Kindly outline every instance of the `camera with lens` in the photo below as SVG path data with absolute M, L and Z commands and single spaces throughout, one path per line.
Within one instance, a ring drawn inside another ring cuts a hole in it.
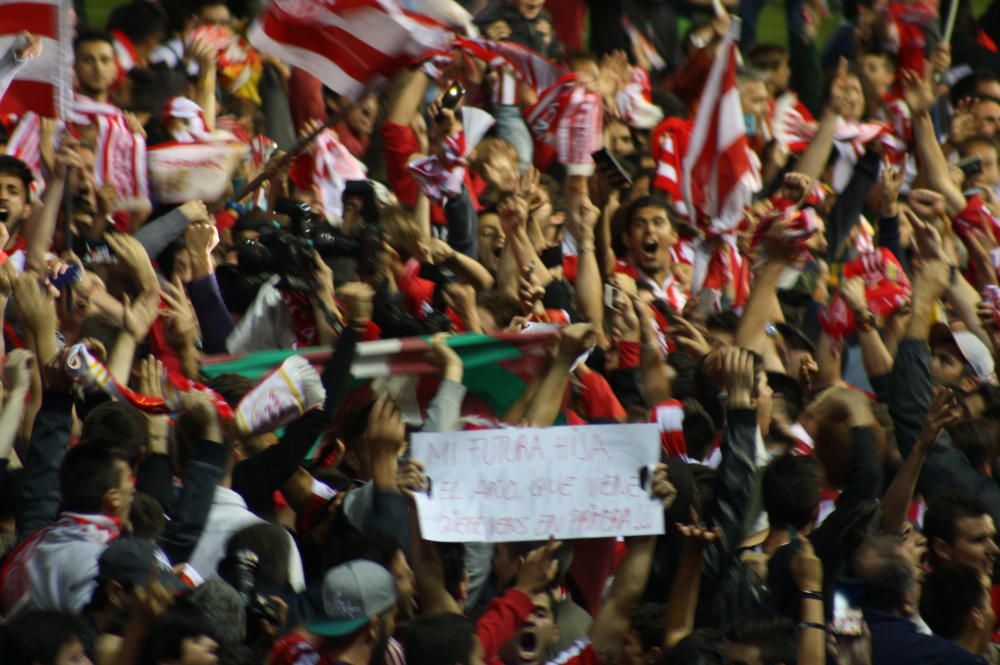
M 348 236 L 321 221 L 316 221 L 308 204 L 285 198 L 278 201 L 274 211 L 286 215 L 290 221 L 289 227 L 276 229 L 263 234 L 256 240 L 245 238 L 237 248 L 239 269 L 250 274 L 277 274 L 282 276 L 277 288 L 293 292 L 315 292 L 316 286 L 313 275 L 315 254 L 327 259 L 339 257 L 354 257 L 357 261 L 357 270 L 360 275 L 371 275 L 377 270 L 377 256 L 383 241 L 381 229 L 374 223 L 364 223 L 356 236 Z
M 236 590 L 242 601 L 246 612 L 247 632 L 247 642 L 252 644 L 260 635 L 260 625 L 261 619 L 280 628 L 281 624 L 281 610 L 276 603 L 256 590 L 257 571 L 259 566 L 259 560 L 256 553 L 248 549 L 239 549 L 219 564 L 219 575 Z

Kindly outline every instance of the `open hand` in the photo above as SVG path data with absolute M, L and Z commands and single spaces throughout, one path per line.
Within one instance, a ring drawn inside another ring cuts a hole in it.
M 522 560 L 515 587 L 530 596 L 545 590 L 555 577 L 558 570 L 558 563 L 554 557 L 556 552 L 562 544 L 561 541 L 551 539 L 547 544 L 528 553 Z
M 751 397 L 756 381 L 756 377 L 754 369 L 754 359 L 750 351 L 739 348 L 731 347 L 723 350 L 720 361 L 723 378 L 723 384 L 728 395 L 729 406 L 733 408 L 749 408 L 751 404 Z

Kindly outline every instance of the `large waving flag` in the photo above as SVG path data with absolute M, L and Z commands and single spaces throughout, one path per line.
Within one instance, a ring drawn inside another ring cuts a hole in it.
M 30 111 L 44 117 L 65 118 L 72 103 L 72 84 L 70 79 L 73 61 L 72 34 L 69 12 L 70 4 L 61 0 L 0 0 L 0 54 L 6 53 L 15 43 L 20 32 L 27 31 L 37 35 L 43 44 L 42 54 L 23 65 L 0 100 L 0 114 L 22 115 Z
M 734 16 L 729 30 L 718 51 L 702 93 L 686 153 L 682 162 L 683 172 L 682 184 L 685 202 L 693 221 L 698 222 L 699 214 L 709 219 L 709 232 L 722 233 L 733 229 L 743 217 L 743 210 L 751 201 L 753 194 L 761 188 L 759 161 L 750 148 L 745 132 L 737 78 L 738 39 L 741 22 Z
M 547 347 L 559 337 L 557 330 L 529 333 L 463 334 L 450 337 L 447 342 L 461 357 L 464 365 L 463 382 L 468 391 L 463 410 L 464 414 L 500 418 L 521 394 L 527 381 L 540 370 L 545 361 Z M 370 400 L 374 392 L 389 391 L 400 405 L 409 422 L 417 422 L 436 392 L 440 371 L 425 358 L 430 346 L 428 338 L 405 338 L 359 343 L 352 366 L 355 389 L 340 411 Z M 201 368 L 210 379 L 225 373 L 236 373 L 257 381 L 279 366 L 287 357 L 299 353 L 315 365 L 324 364 L 331 354 L 330 349 L 317 347 L 298 351 L 280 349 L 235 356 L 206 357 Z
M 310 73 L 335 92 L 356 99 L 370 86 L 389 78 L 402 68 L 418 60 L 429 51 L 448 49 L 454 36 L 441 24 L 425 16 L 407 12 L 398 0 L 270 0 L 260 13 L 248 32 L 248 40 L 258 50 L 277 57 Z

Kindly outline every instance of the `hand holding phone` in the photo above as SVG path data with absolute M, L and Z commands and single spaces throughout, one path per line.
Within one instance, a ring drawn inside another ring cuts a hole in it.
M 466 94 L 464 87 L 458 81 L 452 81 L 440 101 L 440 106 L 442 110 L 447 109 L 452 111 L 456 110 Z M 440 123 L 445 120 L 444 114 L 439 112 L 435 117 L 435 121 Z
M 602 148 L 592 153 L 592 158 L 597 166 L 598 171 L 605 175 L 610 181 L 612 185 L 620 189 L 633 187 L 633 181 L 623 166 L 614 155 L 606 148 Z

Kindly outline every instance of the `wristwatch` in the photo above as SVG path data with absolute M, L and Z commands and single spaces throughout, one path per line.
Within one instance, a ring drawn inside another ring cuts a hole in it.
M 857 312 L 855 322 L 856 327 L 860 332 L 865 332 L 876 327 L 877 320 L 874 314 L 867 310 L 864 312 Z

